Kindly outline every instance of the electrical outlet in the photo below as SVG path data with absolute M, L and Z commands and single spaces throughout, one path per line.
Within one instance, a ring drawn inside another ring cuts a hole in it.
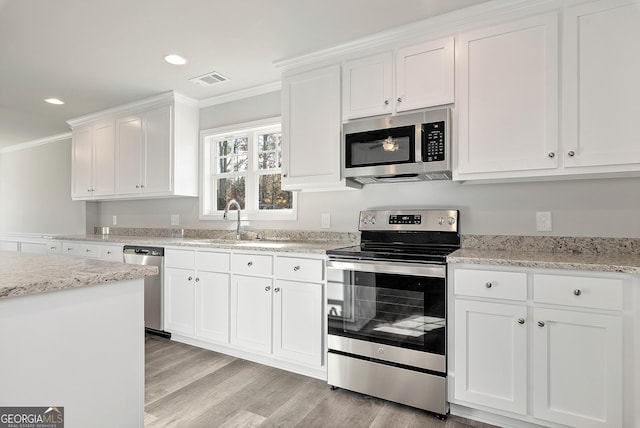
M 551 212 L 536 212 L 536 227 L 537 231 L 542 232 L 548 232 L 552 231 L 552 219 Z
M 321 219 L 321 226 L 323 229 L 327 229 L 331 227 L 331 214 L 329 213 L 323 213 Z
M 174 226 L 178 226 L 179 224 L 179 215 L 175 214 L 176 215 L 171 215 L 171 225 Z
M 118 216 L 114 215 L 112 217 L 112 225 L 117 225 L 117 217 Z

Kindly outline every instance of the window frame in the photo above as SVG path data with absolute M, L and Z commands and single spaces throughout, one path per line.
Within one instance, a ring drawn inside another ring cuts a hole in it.
M 200 131 L 200 159 L 199 216 L 200 220 L 222 220 L 224 207 L 216 207 L 217 180 L 220 176 L 216 171 L 212 171 L 211 158 L 213 145 L 211 141 L 227 136 L 239 136 L 243 134 L 250 135 L 247 156 L 248 168 L 244 171 L 245 179 L 245 207 L 241 211 L 241 220 L 297 220 L 297 192 L 292 192 L 292 208 L 276 210 L 258 210 L 259 199 L 258 188 L 260 176 L 274 173 L 281 174 L 282 168 L 263 170 L 258 170 L 258 149 L 257 138 L 252 138 L 260 133 L 278 132 L 282 133 L 281 117 L 270 118 L 220 127 L 205 129 Z M 282 143 L 279 150 L 282 157 Z M 235 212 L 232 218 L 236 219 Z

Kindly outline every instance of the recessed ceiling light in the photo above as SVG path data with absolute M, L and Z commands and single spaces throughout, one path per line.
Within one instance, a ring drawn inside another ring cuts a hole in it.
M 46 102 L 51 104 L 60 105 L 64 104 L 64 101 L 61 100 L 56 98 L 47 98 L 49 99 L 45 99 L 45 103 Z
M 179 55 L 175 54 L 171 54 L 164 57 L 165 61 L 171 64 L 176 65 L 183 65 L 187 63 L 188 61 L 187 59 Z

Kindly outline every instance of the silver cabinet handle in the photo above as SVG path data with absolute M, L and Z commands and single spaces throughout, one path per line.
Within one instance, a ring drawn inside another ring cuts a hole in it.
M 548 155 L 549 158 L 553 158 L 555 157 L 555 153 L 554 152 L 550 152 Z
M 49 248 L 51 249 L 49 250 L 54 250 L 58 248 L 54 246 L 53 246 Z
M 193 277 L 192 279 L 192 276 L 190 276 L 186 279 L 188 279 L 188 281 L 192 281 Z
M 250 260 L 247 264 L 248 267 L 251 267 L 253 264 L 252 260 L 251 262 Z
M 73 248 L 72 247 L 68 247 L 67 250 L 68 251 L 73 251 Z
M 575 156 L 575 151 L 569 151 L 568 154 L 568 156 L 572 157 Z
M 575 289 L 574 292 L 573 292 L 575 296 L 580 296 L 582 293 L 583 292 L 579 289 Z
M 270 291 L 271 287 L 270 286 L 266 286 L 265 289 L 265 291 Z
M 299 265 L 297 265 L 292 269 L 295 271 L 299 271 L 301 269 Z
M 487 282 L 485 285 L 486 288 L 490 288 L 492 287 L 492 283 L 491 282 Z
M 385 105 L 389 105 L 389 100 L 385 100 L 384 103 Z
M 198 278 L 197 276 L 195 279 L 195 282 L 199 282 L 200 280 L 199 276 Z
M 274 290 L 275 293 L 276 291 L 276 293 L 280 291 L 280 288 L 276 287 Z
M 282 176 L 285 178 L 288 176 L 287 173 L 283 173 Z
M 136 189 L 137 187 L 139 190 L 140 186 L 141 185 L 136 185 Z
M 107 251 L 108 256 L 109 255 L 113 253 L 111 251 Z
M 523 318 L 519 318 L 517 321 L 518 323 L 522 325 L 523 324 L 525 324 L 525 319 Z
M 545 322 L 543 321 L 538 321 L 537 324 L 539 327 L 543 327 L 545 326 Z
M 400 103 L 402 102 L 402 98 L 400 96 L 398 99 L 397 97 L 397 102 Z

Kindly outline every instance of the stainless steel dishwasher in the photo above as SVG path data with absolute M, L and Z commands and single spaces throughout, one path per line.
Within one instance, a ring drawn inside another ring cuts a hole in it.
M 159 273 L 156 275 L 145 277 L 144 284 L 145 293 L 144 298 L 144 305 L 145 331 L 149 333 L 165 337 L 170 337 L 170 333 L 163 331 L 164 316 L 164 304 L 163 300 L 164 294 L 164 248 L 159 247 L 137 246 L 126 245 L 123 249 L 125 263 L 153 266 L 158 268 Z

